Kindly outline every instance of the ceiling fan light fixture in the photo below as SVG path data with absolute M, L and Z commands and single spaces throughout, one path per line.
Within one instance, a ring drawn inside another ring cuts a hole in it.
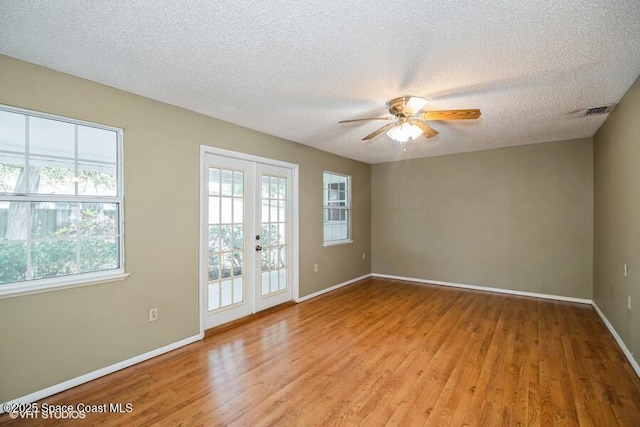
M 393 99 L 388 102 L 390 116 L 362 118 L 343 120 L 338 123 L 347 123 L 377 120 L 394 121 L 379 128 L 362 138 L 363 141 L 368 141 L 384 133 L 391 139 L 400 143 L 406 152 L 406 143 L 419 137 L 432 138 L 439 134 L 424 121 L 441 120 L 465 120 L 478 119 L 481 114 L 479 109 L 448 110 L 430 111 L 421 111 L 428 102 L 425 98 L 409 96 L 403 96 Z
M 399 142 L 404 143 L 409 141 L 409 139 L 415 139 L 419 137 L 423 133 L 421 128 L 413 124 L 405 122 L 392 128 L 387 132 L 387 136 L 393 140 Z

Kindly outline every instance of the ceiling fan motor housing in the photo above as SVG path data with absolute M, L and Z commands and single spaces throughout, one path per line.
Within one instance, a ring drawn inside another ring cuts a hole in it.
M 425 99 L 413 96 L 403 96 L 391 100 L 388 102 L 390 114 L 397 116 L 411 116 L 421 110 L 428 101 Z

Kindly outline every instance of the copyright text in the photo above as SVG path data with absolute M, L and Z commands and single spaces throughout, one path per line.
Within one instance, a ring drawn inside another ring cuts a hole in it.
M 72 405 L 55 405 L 44 402 L 42 403 L 37 402 L 33 403 L 6 403 L 2 404 L 2 411 L 8 413 L 10 418 L 15 419 L 85 419 L 89 413 L 130 413 L 134 410 L 132 402 L 113 402 L 98 404 L 87 404 L 82 402 Z

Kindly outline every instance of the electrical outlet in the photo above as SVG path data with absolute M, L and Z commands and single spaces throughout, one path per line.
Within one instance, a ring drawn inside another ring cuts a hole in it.
M 362 254 L 362 260 L 365 260 L 366 259 L 366 255 L 364 251 Z
M 149 310 L 149 321 L 152 322 L 158 320 L 158 309 L 156 308 L 152 308 L 150 309 Z
M 631 311 L 631 297 L 632 296 L 628 295 L 627 306 L 629 311 L 630 309 Z
M 314 272 L 318 272 L 319 268 L 318 269 L 318 264 L 314 264 Z
M 623 266 L 624 272 L 624 276 L 627 277 L 628 275 L 628 264 L 625 263 Z

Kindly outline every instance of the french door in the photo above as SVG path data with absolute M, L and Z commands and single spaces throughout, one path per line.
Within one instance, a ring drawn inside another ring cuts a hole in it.
M 203 285 L 204 328 L 210 328 L 290 300 L 293 296 L 294 276 L 292 249 L 293 236 L 292 215 L 294 204 L 292 186 L 292 168 L 229 156 L 203 152 L 201 228 L 202 234 L 201 281 Z

